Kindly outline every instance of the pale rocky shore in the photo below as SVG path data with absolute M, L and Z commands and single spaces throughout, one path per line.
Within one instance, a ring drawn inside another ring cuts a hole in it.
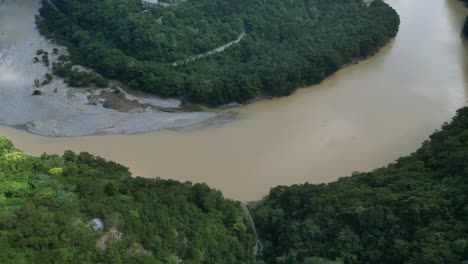
M 35 16 L 40 5 L 40 0 L 6 0 L 0 2 L 0 124 L 21 128 L 35 134 L 54 137 L 82 136 L 100 134 L 118 134 L 141 133 L 167 129 L 187 129 L 193 126 L 200 127 L 204 124 L 218 124 L 226 122 L 233 117 L 232 113 L 222 113 L 198 111 L 184 107 L 179 99 L 164 99 L 139 93 L 129 94 L 122 86 L 115 82 L 111 82 L 112 89 L 94 89 L 72 88 L 63 83 L 63 79 L 55 77 L 51 83 L 38 88 L 43 94 L 39 96 L 31 95 L 35 89 L 34 80 L 44 80 L 44 75 L 51 72 L 51 66 L 47 67 L 41 62 L 34 63 L 32 58 L 37 57 L 36 51 L 42 49 L 48 52 L 51 62 L 57 59 L 58 55 L 66 53 L 66 49 L 53 43 L 41 36 L 35 25 Z M 53 53 L 54 48 L 58 50 L 58 54 Z

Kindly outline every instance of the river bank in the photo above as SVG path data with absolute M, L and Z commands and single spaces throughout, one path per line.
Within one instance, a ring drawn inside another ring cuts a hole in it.
M 184 103 L 177 99 L 163 99 L 153 96 L 131 91 L 119 82 L 111 80 L 111 88 L 105 89 L 89 89 L 71 88 L 64 84 L 61 78 L 55 77 L 52 83 L 40 87 L 32 84 L 37 80 L 38 84 L 46 73 L 51 73 L 51 66 L 46 67 L 40 63 L 30 63 L 36 56 L 35 51 L 40 49 L 50 53 L 51 61 L 49 65 L 61 55 L 67 55 L 66 49 L 49 41 L 40 36 L 35 27 L 33 16 L 29 15 L 28 19 L 14 22 L 21 23 L 20 36 L 3 32 L 4 39 L 0 39 L 0 69 L 5 77 L 0 80 L 0 85 L 10 88 L 2 90 L 4 99 L 0 110 L 7 113 L 16 106 L 15 115 L 0 118 L 0 123 L 22 129 L 35 134 L 50 137 L 71 137 L 91 135 L 118 134 L 133 134 L 144 133 L 161 130 L 190 130 L 203 128 L 210 124 L 218 125 L 233 121 L 237 116 L 235 108 L 243 104 L 232 103 L 213 109 L 202 107 L 188 103 Z M 233 44 L 239 43 L 246 34 L 244 29 L 237 39 L 205 54 L 194 56 L 197 58 L 212 54 L 223 50 Z M 38 12 L 39 0 L 24 1 L 21 12 L 25 12 L 24 5 L 33 14 Z M 19 11 L 20 3 L 8 0 L 4 10 L 12 14 Z M 247 102 L 246 104 L 254 103 L 260 100 L 271 99 L 271 96 L 263 95 Z M 5 16 L 3 25 L 13 24 L 8 19 L 13 17 Z M 34 88 L 40 92 L 42 96 L 31 96 Z M 29 43 L 22 47 L 15 44 L 20 42 Z M 83 67 L 77 66 L 81 71 L 92 71 Z M 52 50 L 60 50 L 58 54 L 53 55 Z M 354 60 L 352 64 L 358 63 Z
M 40 5 L 40 0 L 25 0 L 17 1 L 7 0 L 2 3 L 0 11 L 0 88 L 0 113 L 0 123 L 6 125 L 23 129 L 31 133 L 51 137 L 70 137 L 99 134 L 143 133 L 165 129 L 182 129 L 218 117 L 225 119 L 222 113 L 201 111 L 195 108 L 182 106 L 182 101 L 174 99 L 164 99 L 147 95 L 133 95 L 125 90 L 123 85 L 113 82 L 117 89 L 93 89 L 71 88 L 66 85 L 61 78 L 55 77 L 51 83 L 39 87 L 33 83 L 42 81 L 46 73 L 51 73 L 51 63 L 59 57 L 52 52 L 55 48 L 61 54 L 66 54 L 66 49 L 47 40 L 41 36 L 35 26 L 34 17 Z M 36 51 L 41 49 L 48 52 L 51 60 L 48 67 L 39 62 L 35 63 Z M 42 96 L 31 96 L 35 89 L 41 91 Z M 123 91 L 117 96 L 112 96 L 116 90 Z
M 321 83 L 310 88 L 298 90 L 288 97 L 263 100 L 237 108 L 235 121 L 221 126 L 184 131 L 161 131 L 145 134 L 92 136 L 68 138 L 54 138 L 42 137 L 8 127 L 0 126 L 0 133 L 11 139 L 18 148 L 30 154 L 39 155 L 44 152 L 61 154 L 64 150 L 87 151 L 130 167 L 133 175 L 205 183 L 214 188 L 221 190 L 225 196 L 242 201 L 258 200 L 274 186 L 308 182 L 313 183 L 324 183 L 333 181 L 354 171 L 368 171 L 385 165 L 416 150 L 427 137 L 444 122 L 452 118 L 456 110 L 467 104 L 468 94 L 468 57 L 466 43 L 459 37 L 467 12 L 460 1 L 436 0 L 432 1 L 416 0 L 407 2 L 388 0 L 389 4 L 400 14 L 401 24 L 398 36 L 375 56 L 339 71 Z M 11 108 L 1 118 L 16 113 Z M 425 6 L 425 12 L 421 12 L 421 6 Z

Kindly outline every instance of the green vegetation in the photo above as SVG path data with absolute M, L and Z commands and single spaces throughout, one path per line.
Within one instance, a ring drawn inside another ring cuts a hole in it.
M 42 61 L 44 65 L 44 66 L 48 67 L 50 64 L 50 62 L 49 57 L 47 52 L 44 52 L 42 55 Z
M 444 124 L 441 131 L 436 132 L 412 155 L 398 159 L 395 163 L 368 173 L 357 173 L 333 183 L 317 185 L 307 184 L 288 187 L 277 187 L 271 190 L 269 195 L 252 207 L 252 213 L 265 246 L 264 259 L 265 263 L 419 263 L 423 264 L 456 263 L 468 263 L 468 108 L 462 108 L 450 124 Z
M 157 179 L 131 178 L 127 168 L 86 153 L 76 154 L 68 151 L 62 156 L 44 154 L 40 157 L 32 157 L 16 150 L 8 139 L 0 138 L 0 263 L 178 263 L 179 259 L 186 263 L 251 263 L 253 258 L 252 249 L 255 242 L 247 221 L 239 203 L 224 199 L 220 192 L 212 190 L 203 184 L 182 183 Z M 90 221 L 97 217 L 102 219 L 105 226 L 103 231 L 93 231 L 90 226 Z
M 53 75 L 49 74 L 51 73 L 46 73 L 44 76 L 45 79 L 42 81 L 41 86 L 47 85 L 51 83 L 53 79 Z
M 32 95 L 37 96 L 38 96 L 42 95 L 42 91 L 35 89 L 37 90 L 34 90 Z
M 70 57 L 62 54 L 58 56 L 58 60 L 52 63 L 53 69 L 52 73 L 63 78 L 65 83 L 72 87 L 76 87 L 87 88 L 93 85 L 100 88 L 104 88 L 109 86 L 109 81 L 101 76 L 88 72 L 79 70 L 75 67 L 69 62 Z M 44 77 L 45 78 L 41 83 L 38 79 L 34 81 L 36 88 L 47 85 L 51 83 L 53 79 L 53 75 L 47 72 Z M 41 49 L 36 50 L 36 55 L 42 55 L 42 61 L 45 67 L 50 66 L 49 53 Z M 60 51 L 56 48 L 53 49 L 53 54 L 58 55 Z M 34 56 L 33 61 L 35 63 L 39 62 L 39 58 Z M 35 93 L 33 95 L 41 95 Z
M 32 157 L 16 150 L 8 139 L 0 137 L 0 248 L 0 263 L 176 263 L 180 259 L 187 263 L 251 263 L 254 238 L 239 203 L 224 199 L 219 192 L 211 190 L 205 185 L 155 179 L 131 178 L 127 168 L 87 153 L 75 154 L 69 151 L 62 156 L 44 154 L 40 157 Z M 468 263 L 468 253 L 468 107 L 459 110 L 454 120 L 432 135 L 416 152 L 385 167 L 368 173 L 357 173 L 333 183 L 316 185 L 307 184 L 273 188 L 264 199 L 250 206 L 264 247 L 263 258 L 256 263 L 337 263 L 435 263 Z M 94 232 L 88 223 L 96 216 L 104 221 L 105 230 Z
M 109 81 L 102 77 L 95 74 L 89 72 L 81 71 L 73 67 L 71 63 L 57 62 L 53 62 L 53 74 L 57 75 L 64 78 L 64 82 L 68 84 L 72 87 L 88 87 L 92 84 L 100 88 L 104 88 L 109 86 Z
M 288 95 L 298 87 L 319 82 L 348 63 L 373 54 L 396 34 L 399 26 L 399 18 L 395 11 L 381 0 L 374 1 L 369 4 L 361 0 L 308 0 L 294 1 L 272 0 L 241 0 L 237 1 L 217 0 L 193 0 L 168 6 L 145 3 L 139 0 L 108 0 L 104 1 L 80 0 L 53 0 L 57 10 L 45 0 L 37 18 L 38 27 L 43 34 L 67 46 L 71 54 L 72 62 L 93 68 L 106 77 L 120 80 L 133 88 L 169 97 L 181 97 L 187 100 L 212 105 L 218 105 L 234 101 L 243 102 L 264 94 L 276 96 Z M 241 41 L 221 52 L 197 59 L 190 59 L 237 39 L 245 31 L 245 36 Z

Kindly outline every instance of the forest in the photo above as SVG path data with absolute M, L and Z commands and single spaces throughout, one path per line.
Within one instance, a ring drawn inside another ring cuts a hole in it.
M 251 205 L 251 210 L 265 248 L 262 263 L 304 263 L 308 264 L 317 263 L 419 263 L 424 264 L 457 263 L 468 264 L 468 106 L 459 110 L 456 116 L 450 124 L 445 123 L 440 131 L 436 131 L 416 152 L 385 167 L 366 173 L 356 173 L 332 183 L 316 185 L 310 184 L 295 185 L 290 187 L 279 186 L 272 189 L 264 199 Z
M 0 138 L 0 263 L 181 263 L 252 263 L 255 240 L 250 225 L 239 202 L 224 199 L 221 193 L 201 184 L 182 183 L 169 180 L 132 178 L 127 168 L 86 153 L 76 154 L 68 150 L 61 156 L 44 154 L 38 157 L 27 155 L 15 149 L 11 142 L 4 137 Z M 94 231 L 89 224 L 93 218 L 99 218 L 104 224 L 104 230 Z
M 177 97 L 189 102 L 215 106 L 232 102 L 242 103 L 263 96 L 283 96 L 291 94 L 298 87 L 318 83 L 344 66 L 374 54 L 398 32 L 399 17 L 395 11 L 381 0 L 368 1 L 356 0 L 254 0 L 191 0 L 174 4 L 152 4 L 138 0 L 108 0 L 104 1 L 88 0 L 43 0 L 39 15 L 36 19 L 40 33 L 68 47 L 73 64 L 90 67 L 108 78 L 120 80 L 132 88 L 166 97 Z M 220 52 L 215 52 L 208 56 L 200 56 L 237 39 L 240 41 Z
M 274 187 L 262 200 L 249 204 L 264 249 L 261 257 L 254 262 L 253 248 L 255 244 L 253 232 L 239 202 L 224 199 L 221 193 L 201 184 L 182 183 L 171 180 L 132 178 L 127 168 L 86 153 L 76 154 L 68 150 L 61 156 L 44 154 L 39 157 L 29 156 L 19 151 L 3 136 L 0 140 L 0 263 L 180 263 L 248 263 L 295 264 L 412 263 L 417 264 L 468 263 L 468 106 L 459 110 L 451 123 L 446 123 L 427 140 L 416 152 L 385 167 L 366 173 L 357 173 L 328 184 L 306 184 Z M 102 219 L 105 230 L 92 231 L 90 221 L 95 218 Z

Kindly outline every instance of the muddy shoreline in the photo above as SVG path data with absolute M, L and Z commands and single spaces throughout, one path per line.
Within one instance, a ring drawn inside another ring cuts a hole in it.
M 52 63 L 61 54 L 66 53 L 66 49 L 41 36 L 36 27 L 34 17 L 37 13 L 40 5 L 40 0 L 1 0 L 2 7 L 0 11 L 0 113 L 0 124 L 23 129 L 34 134 L 50 137 L 73 137 L 102 134 L 125 134 L 144 133 L 168 129 L 185 129 L 194 125 L 198 126 L 205 121 L 219 118 L 224 120 L 223 113 L 211 111 L 203 111 L 199 108 L 184 104 L 178 99 L 164 99 L 156 96 L 126 92 L 122 85 L 111 83 L 118 88 L 96 89 L 92 88 L 72 88 L 65 84 L 61 78 L 54 76 L 52 80 L 47 81 L 46 74 L 52 72 Z M 49 59 L 47 64 L 37 52 L 41 49 L 48 53 Z M 81 70 L 92 70 L 77 66 Z M 35 90 L 38 96 L 32 95 Z M 59 50 L 58 54 L 52 50 Z
M 184 131 L 222 125 L 237 119 L 238 108 L 264 100 L 273 98 L 268 95 L 263 95 L 241 104 L 235 102 L 212 109 L 176 99 L 166 99 L 132 90 L 117 81 L 110 80 L 110 87 L 104 89 L 86 88 L 72 88 L 65 84 L 61 78 L 54 76 L 53 81 L 43 86 L 34 85 L 35 80 L 43 83 L 45 74 L 52 71 L 50 66 L 45 66 L 37 59 L 35 64 L 33 58 L 37 57 L 36 50 L 41 49 L 46 50 L 51 58 L 50 65 L 60 55 L 67 55 L 66 49 L 41 36 L 35 26 L 34 16 L 38 11 L 40 0 L 23 0 L 19 2 L 11 0 L 0 0 L 2 7 L 0 11 L 0 88 L 0 110 L 3 114 L 0 118 L 0 124 L 22 129 L 34 134 L 50 137 L 71 137 L 112 134 L 133 134 L 146 133 L 161 130 L 179 130 Z M 342 67 L 353 65 L 367 58 L 362 58 Z M 76 65 L 80 70 L 93 72 L 95 71 Z M 37 89 L 40 96 L 31 95 Z M 53 49 L 58 49 L 60 53 L 54 54 Z

